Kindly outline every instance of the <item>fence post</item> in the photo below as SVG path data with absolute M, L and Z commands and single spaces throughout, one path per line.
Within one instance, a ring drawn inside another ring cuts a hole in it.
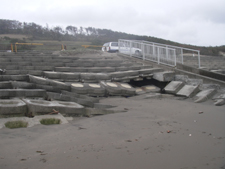
M 200 51 L 198 51 L 198 59 L 199 69 L 201 67 L 200 60 Z

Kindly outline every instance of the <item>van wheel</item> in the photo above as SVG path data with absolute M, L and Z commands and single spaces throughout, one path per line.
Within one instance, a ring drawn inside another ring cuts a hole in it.
M 141 57 L 141 55 L 140 51 L 136 50 L 135 53 L 136 58 L 137 57 Z

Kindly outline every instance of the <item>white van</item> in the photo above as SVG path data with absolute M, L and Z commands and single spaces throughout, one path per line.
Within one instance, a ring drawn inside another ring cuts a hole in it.
M 102 48 L 102 51 L 113 52 L 118 52 L 118 42 L 107 42 L 109 43 L 105 43 Z

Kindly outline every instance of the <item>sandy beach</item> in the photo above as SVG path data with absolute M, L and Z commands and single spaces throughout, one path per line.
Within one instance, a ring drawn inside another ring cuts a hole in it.
M 215 107 L 211 101 L 199 104 L 194 103 L 190 100 L 177 100 L 173 97 L 158 99 L 140 99 L 124 98 L 114 97 L 101 100 L 102 103 L 118 106 L 114 110 L 123 110 L 123 112 L 101 116 L 97 116 L 89 118 L 83 117 L 73 119 L 67 124 L 47 126 L 37 125 L 29 128 L 15 129 L 0 128 L 0 169 L 36 169 L 40 168 L 45 169 L 69 169 L 73 168 L 80 169 L 155 169 L 225 169 L 225 106 Z

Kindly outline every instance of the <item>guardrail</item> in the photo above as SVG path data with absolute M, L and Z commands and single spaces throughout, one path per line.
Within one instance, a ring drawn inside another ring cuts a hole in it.
M 200 69 L 200 51 L 187 48 L 183 48 L 181 47 L 163 44 L 152 42 L 145 41 L 131 40 L 119 39 L 119 52 L 131 56 L 140 58 L 144 60 L 149 60 L 155 62 L 159 64 L 163 64 L 171 66 L 176 66 L 176 63 L 179 63 L 184 64 L 184 51 L 189 51 L 193 52 L 193 57 L 195 53 L 198 57 L 198 60 L 195 62 L 198 62 L 198 66 Z M 192 59 L 195 60 L 194 56 Z

